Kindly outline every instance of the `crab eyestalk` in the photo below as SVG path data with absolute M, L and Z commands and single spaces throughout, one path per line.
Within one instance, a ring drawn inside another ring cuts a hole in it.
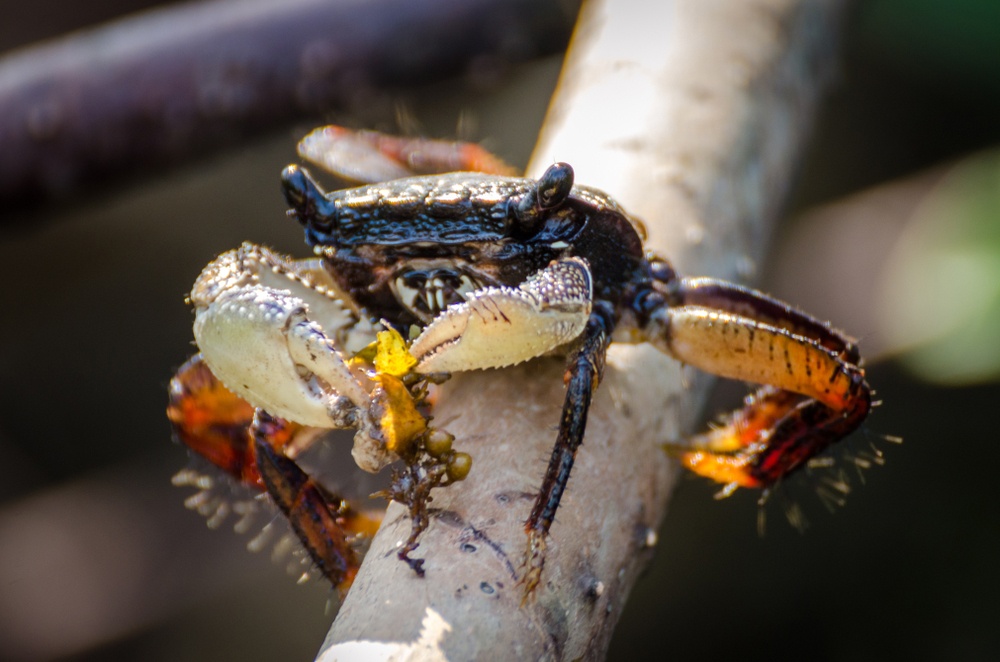
M 307 171 L 295 165 L 289 165 L 283 171 L 281 177 L 282 188 L 286 201 L 290 207 L 289 216 L 295 218 L 306 228 L 307 240 L 310 244 L 328 242 L 331 234 L 335 233 L 337 229 L 338 211 L 335 204 L 327 198 L 324 192 L 312 178 Z
M 542 214 L 550 211 L 562 205 L 568 198 L 572 190 L 574 179 L 574 170 L 569 164 L 558 162 L 548 167 L 532 188 L 523 194 L 514 204 L 515 215 L 522 225 L 526 227 L 533 227 Z

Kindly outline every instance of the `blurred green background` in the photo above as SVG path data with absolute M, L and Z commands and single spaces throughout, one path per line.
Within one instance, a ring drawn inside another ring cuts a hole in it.
M 792 482 L 787 491 L 806 511 L 812 525 L 803 535 L 788 527 L 777 504 L 770 506 L 767 536 L 757 536 L 754 494 L 713 501 L 714 487 L 696 479 L 683 480 L 662 530 L 655 561 L 633 595 L 610 652 L 612 660 L 671 655 L 679 659 L 766 659 L 792 657 L 817 660 L 990 659 L 997 649 L 1000 536 L 992 475 L 1000 460 L 993 417 L 1000 407 L 1000 2 L 992 0 L 870 0 L 854 5 L 837 82 L 825 105 L 784 222 L 775 233 L 772 258 L 760 268 L 762 286 L 861 337 L 864 354 L 875 357 L 868 375 L 883 402 L 852 446 L 875 443 L 886 453 L 886 465 L 869 471 L 836 514 L 826 514 L 805 478 Z M 26 223 L 0 231 L 0 468 L 0 659 L 311 660 L 328 627 L 328 590 L 318 583 L 299 587 L 264 555 L 244 552 L 245 538 L 213 530 L 181 504 L 187 492 L 171 487 L 169 478 L 187 463 L 184 451 L 172 444 L 163 411 L 170 372 L 191 352 L 190 312 L 182 300 L 199 269 L 217 253 L 249 239 L 299 253 L 300 233 L 286 224 L 276 177 L 312 121 L 156 178 L 52 210 L 24 212 Z M 370 116 L 335 119 L 392 131 L 397 103 L 431 136 L 453 136 L 458 125 L 515 164 L 526 161 L 560 65 L 557 58 L 512 68 L 489 87 L 464 79 L 405 91 L 372 107 Z M 139 2 L 38 2 L 4 7 L 0 51 L 141 8 Z M 746 391 L 733 385 L 718 389 L 713 411 L 733 406 Z M 879 441 L 882 434 L 904 437 L 901 447 Z

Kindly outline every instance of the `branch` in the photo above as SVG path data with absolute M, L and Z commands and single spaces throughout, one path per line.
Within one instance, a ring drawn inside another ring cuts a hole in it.
M 393 553 L 410 529 L 403 510 L 394 503 L 317 659 L 502 659 L 601 659 L 630 589 L 648 559 L 672 487 L 674 472 L 658 442 L 678 439 L 695 417 L 707 380 L 683 389 L 680 368 L 644 345 L 612 347 L 606 376 L 591 410 L 586 437 L 550 538 L 547 566 L 534 600 L 521 608 L 520 572 L 525 536 L 523 527 L 553 442 L 563 393 L 561 360 L 543 359 L 513 369 L 458 375 L 445 385 L 435 417 L 457 436 L 456 448 L 472 453 L 474 464 L 468 481 L 435 493 L 436 515 L 416 554 L 426 557 L 426 579 L 418 579 Z M 834 0 L 681 0 L 657 3 L 606 0 L 587 5 L 530 171 L 536 174 L 555 158 L 574 164 L 578 181 L 609 191 L 650 227 L 649 247 L 672 257 L 685 272 L 747 277 L 762 252 L 766 229 L 777 214 L 826 75 L 841 3 Z
M 456 73 L 497 70 L 512 62 L 562 50 L 568 37 L 572 6 L 532 0 L 338 0 L 290 0 L 286 2 L 215 0 L 139 14 L 110 25 L 18 51 L 0 60 L 0 204 L 6 210 L 88 188 L 96 183 L 177 162 L 297 119 L 330 111 L 367 110 L 385 98 L 386 88 L 443 79 Z

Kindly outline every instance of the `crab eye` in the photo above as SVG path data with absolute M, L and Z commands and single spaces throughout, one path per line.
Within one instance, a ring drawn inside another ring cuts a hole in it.
M 540 209 L 547 210 L 560 206 L 569 197 L 574 181 L 574 170 L 569 164 L 559 162 L 548 167 L 537 182 L 537 201 Z
M 513 214 L 522 232 L 535 230 L 544 213 L 558 208 L 567 200 L 572 190 L 574 178 L 573 168 L 567 163 L 555 163 L 547 169 L 531 188 L 513 201 Z
M 329 232 L 335 226 L 337 219 L 337 209 L 311 177 L 307 171 L 295 165 L 288 165 L 281 174 L 282 188 L 287 202 L 291 208 L 289 215 L 294 217 L 309 230 L 313 230 L 325 233 Z

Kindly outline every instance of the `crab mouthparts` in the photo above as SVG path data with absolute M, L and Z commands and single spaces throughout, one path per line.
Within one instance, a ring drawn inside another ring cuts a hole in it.
M 410 272 L 396 278 L 394 283 L 397 299 L 416 316 L 428 322 L 440 314 L 450 305 L 463 302 L 468 294 L 476 290 L 480 285 L 466 274 L 457 274 L 450 270 L 438 272 Z

